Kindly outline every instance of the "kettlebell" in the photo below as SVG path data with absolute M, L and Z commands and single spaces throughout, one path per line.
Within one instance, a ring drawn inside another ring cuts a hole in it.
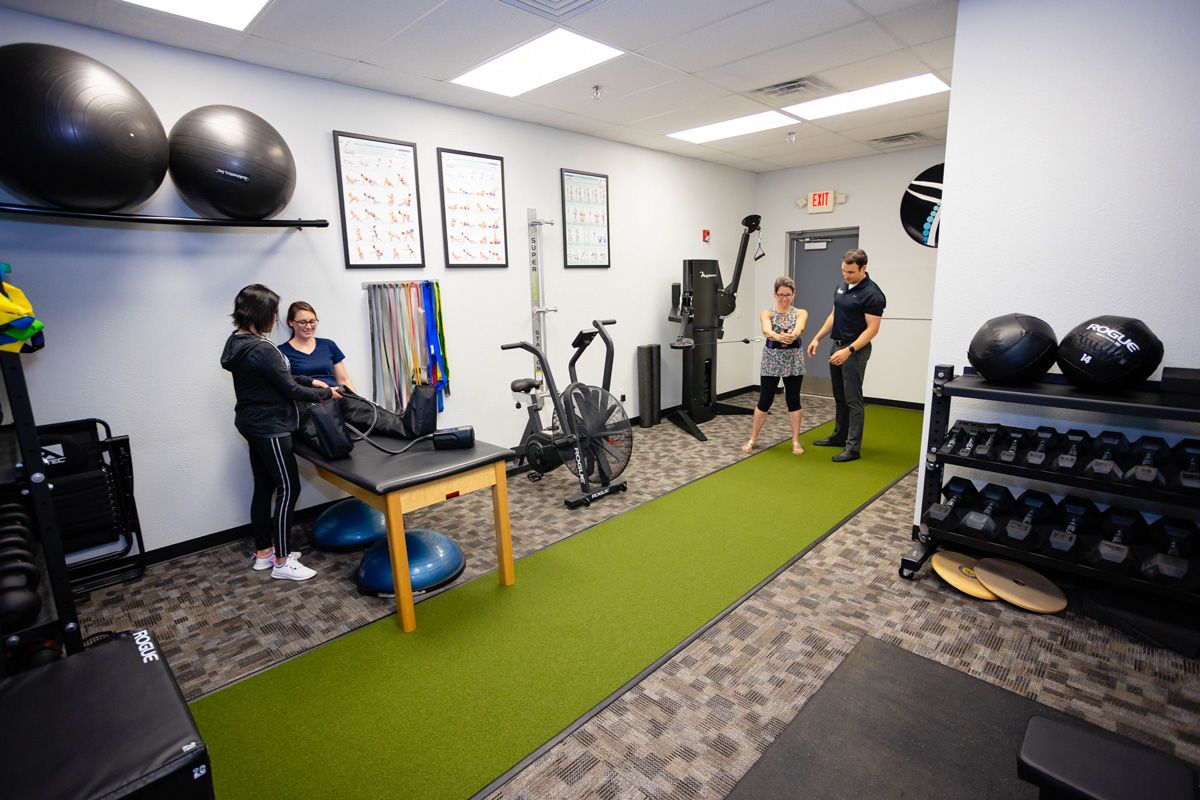
M 39 570 L 31 563 L 11 561 L 0 564 L 0 630 L 7 632 L 25 627 L 36 618 L 41 609 L 41 599 L 31 587 L 36 585 Z

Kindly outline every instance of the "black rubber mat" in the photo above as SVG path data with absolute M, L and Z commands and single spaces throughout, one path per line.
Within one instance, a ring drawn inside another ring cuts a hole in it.
M 986 682 L 874 638 L 864 637 L 727 797 L 731 800 L 762 800 L 806 798 L 965 798 L 995 800 L 1039 797 L 1037 788 L 1017 778 L 1017 758 L 1028 720 L 1034 715 L 1065 721 L 1111 736 L 1095 727 Z

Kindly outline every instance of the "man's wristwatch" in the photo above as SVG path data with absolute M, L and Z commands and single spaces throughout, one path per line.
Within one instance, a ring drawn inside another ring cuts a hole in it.
M 847 348 L 848 349 L 850 354 L 853 355 L 856 351 L 855 347 L 852 345 L 848 345 Z

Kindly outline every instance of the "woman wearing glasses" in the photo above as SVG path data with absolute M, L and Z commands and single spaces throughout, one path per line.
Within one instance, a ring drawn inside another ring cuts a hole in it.
M 800 393 L 805 371 L 805 364 L 801 336 L 808 319 L 808 311 L 793 307 L 795 284 L 791 278 L 784 276 L 774 282 L 775 304 L 773 308 L 765 308 L 759 316 L 765 341 L 760 368 L 760 399 L 754 412 L 750 439 L 740 449 L 748 454 L 756 447 L 759 434 L 765 422 L 780 380 L 784 383 L 786 401 L 792 435 L 792 451 L 795 456 L 805 453 L 800 441 L 801 409 Z
M 288 307 L 287 324 L 293 333 L 291 339 L 278 347 L 290 362 L 292 375 L 307 376 L 313 380 L 312 385 L 318 387 L 344 386 L 357 393 L 344 362 L 345 356 L 334 341 L 315 336 L 318 318 L 312 305 L 304 301 L 296 301 Z

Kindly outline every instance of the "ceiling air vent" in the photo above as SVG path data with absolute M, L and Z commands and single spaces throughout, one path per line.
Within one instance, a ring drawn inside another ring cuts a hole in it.
M 900 134 L 868 140 L 868 143 L 882 150 L 894 150 L 931 143 L 931 138 L 919 132 L 909 132 Z
M 829 94 L 834 91 L 833 87 L 827 83 L 813 76 L 797 78 L 752 90 L 752 93 L 771 98 L 784 98 L 788 99 L 809 97 L 813 98 Z
M 506 4 L 556 22 L 564 21 L 584 11 L 602 4 L 607 0 L 501 0 Z

